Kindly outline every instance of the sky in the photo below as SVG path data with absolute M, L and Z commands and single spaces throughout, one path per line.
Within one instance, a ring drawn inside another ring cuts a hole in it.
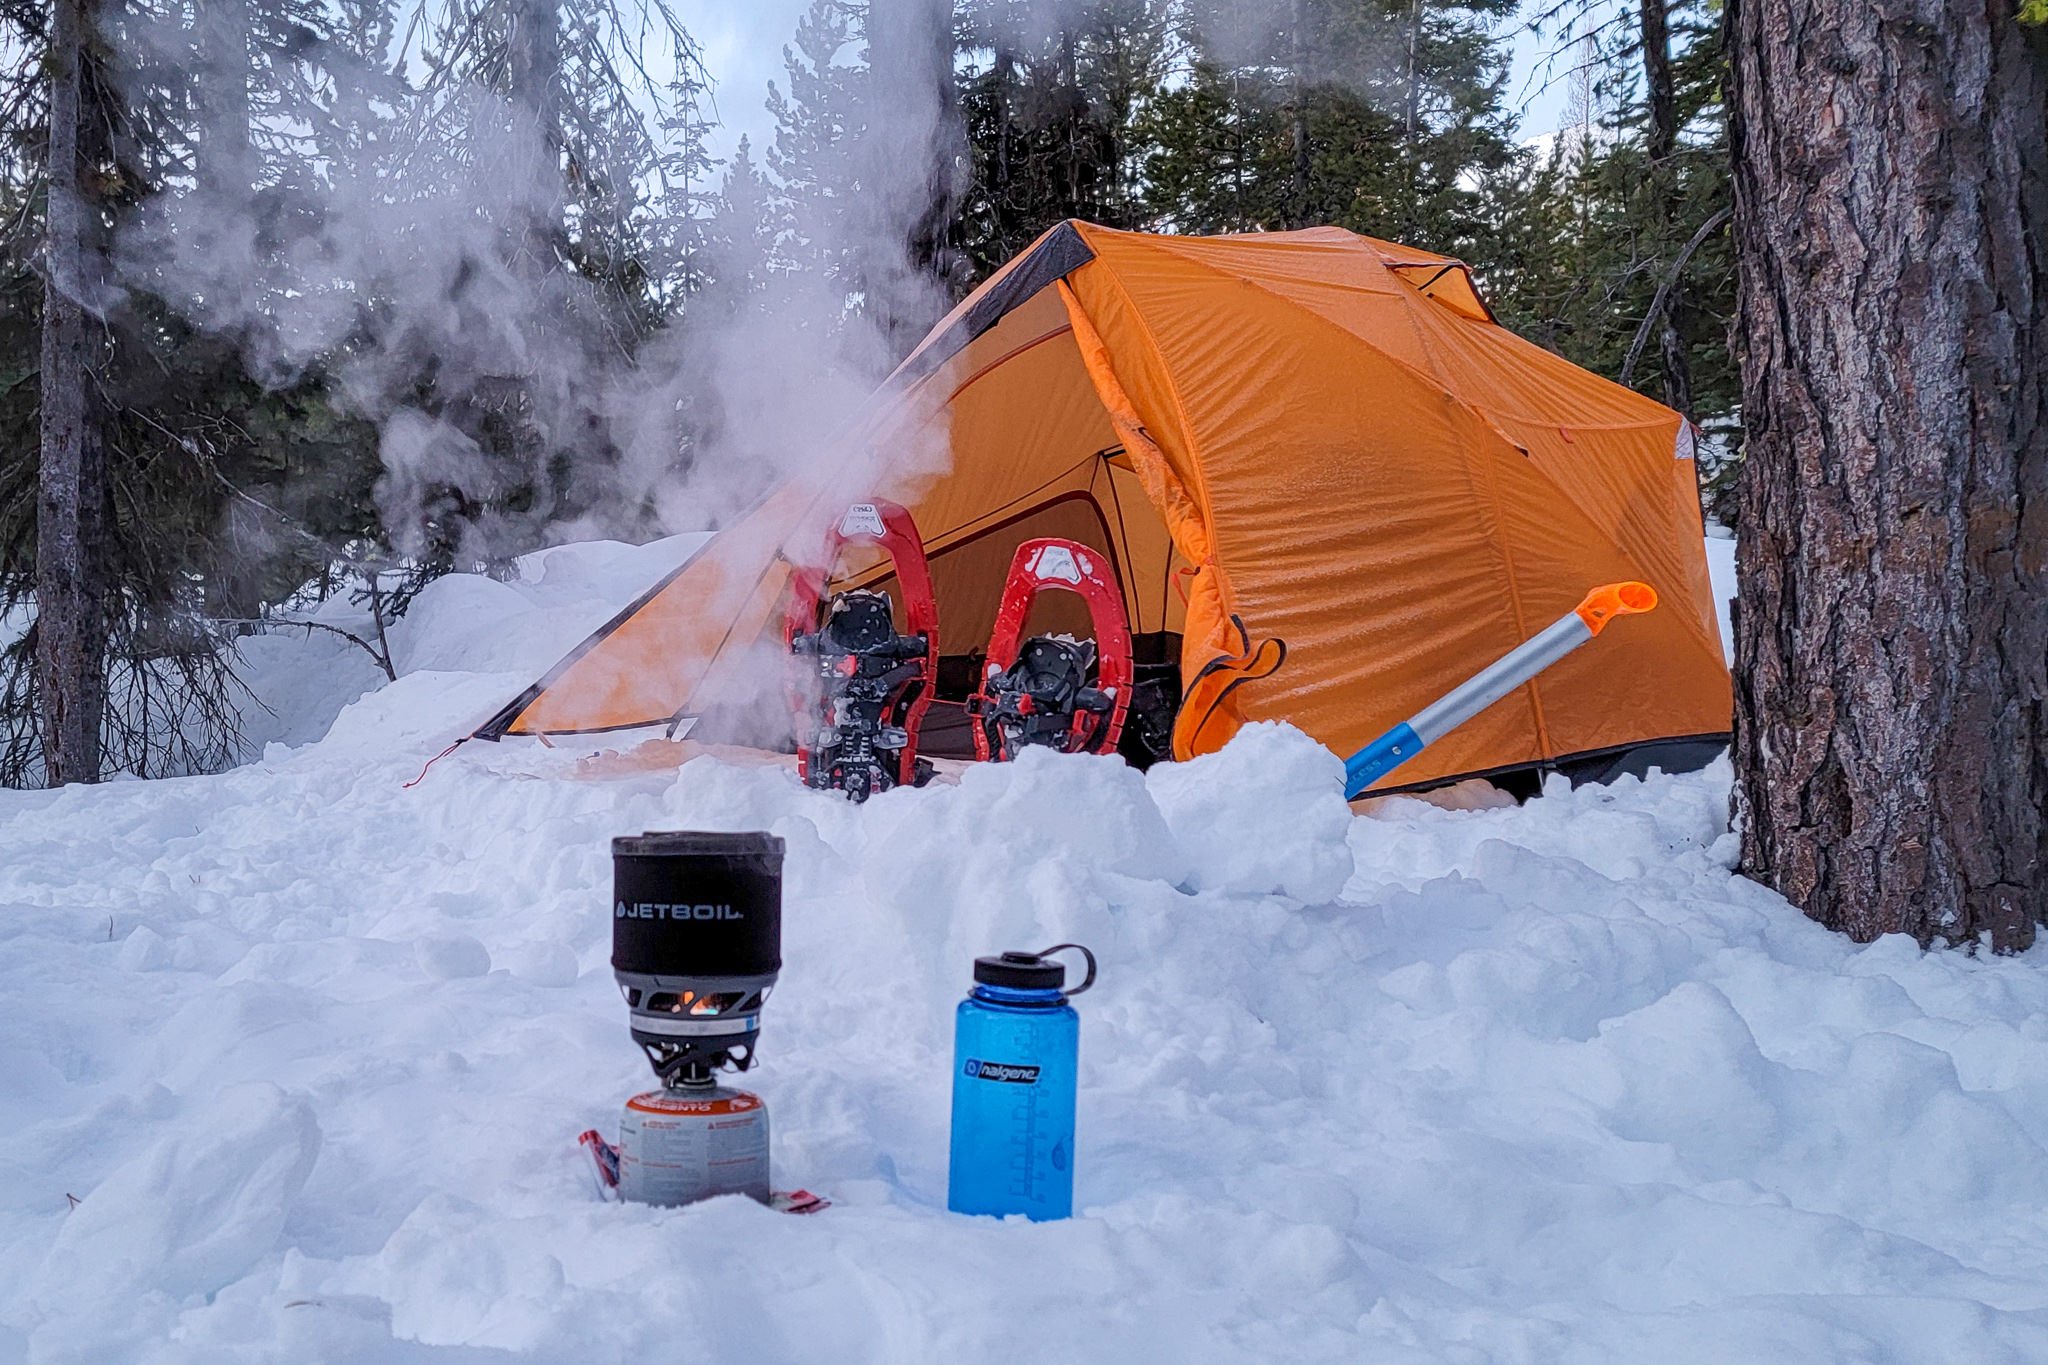
M 772 123 L 763 107 L 770 79 L 783 84 L 782 49 L 792 41 L 798 18 L 808 6 L 808 0 L 677 0 L 672 7 L 701 47 L 703 64 L 716 83 L 714 98 L 721 129 L 713 139 L 715 155 L 728 155 L 742 133 L 750 138 L 758 160 L 762 146 L 772 135 Z
M 673 8 L 703 48 L 704 65 L 717 83 L 714 97 L 721 127 L 712 140 L 714 155 L 728 156 L 742 134 L 750 139 L 758 160 L 763 145 L 772 135 L 772 124 L 763 107 L 769 80 L 783 80 L 782 50 L 791 40 L 808 0 L 678 0 Z M 1569 63 L 1555 62 L 1555 76 L 1546 83 L 1542 67 L 1545 56 L 1557 40 L 1522 31 L 1512 38 L 1513 63 L 1507 87 L 1508 104 L 1517 110 L 1521 135 L 1526 139 L 1555 131 L 1563 120 L 1568 100 L 1568 81 L 1561 76 Z M 1610 8 L 1613 0 L 1594 0 L 1596 8 Z

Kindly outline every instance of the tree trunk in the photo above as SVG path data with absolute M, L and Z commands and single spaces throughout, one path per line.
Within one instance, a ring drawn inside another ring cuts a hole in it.
M 194 165 L 195 176 L 203 188 L 239 209 L 254 191 L 258 176 L 253 140 L 251 36 L 252 14 L 249 0 L 204 0 L 198 11 L 200 78 L 196 92 L 204 121 Z
M 1229 118 L 1231 145 L 1231 173 L 1235 216 L 1234 231 L 1243 232 L 1251 230 L 1252 226 L 1246 203 L 1246 172 L 1247 138 L 1245 132 L 1245 105 L 1242 95 L 1240 74 L 1233 68 L 1231 76 L 1231 90 L 1229 106 Z
M 1311 169 L 1312 165 L 1306 92 L 1307 74 L 1306 0 L 1293 0 L 1290 28 L 1290 97 L 1291 185 L 1288 227 L 1298 229 L 1308 226 Z
M 1414 242 L 1421 231 L 1418 211 L 1420 156 L 1417 136 L 1421 130 L 1421 47 L 1424 19 L 1423 0 L 1411 0 L 1406 45 L 1405 92 L 1403 98 L 1403 136 L 1405 203 L 1403 241 Z
M 1678 140 L 1678 119 L 1670 50 L 1667 0 L 1639 0 L 1639 31 L 1649 123 L 1646 147 L 1663 240 L 1676 245 L 1687 229 L 1680 221 L 1681 207 L 1674 156 Z M 1677 322 L 1684 307 L 1684 282 L 1680 278 L 1669 291 L 1658 327 L 1664 374 L 1664 402 L 1691 420 L 1693 412 L 1690 357 Z
M 47 230 L 39 375 L 40 433 L 37 531 L 35 664 L 40 704 L 39 720 L 46 779 L 51 786 L 100 779 L 106 698 L 105 663 L 106 635 L 102 569 L 105 461 L 91 393 L 88 300 L 100 285 L 100 234 L 88 181 L 88 153 L 94 133 L 87 90 L 94 0 L 56 0 L 50 36 Z
M 520 131 L 530 140 L 522 154 L 531 161 L 520 169 L 534 187 L 547 187 L 547 209 L 524 212 L 517 226 L 513 270 L 529 282 L 550 273 L 558 266 L 557 246 L 563 231 L 561 212 L 552 199 L 563 145 L 562 117 L 563 57 L 559 0 L 511 0 L 507 41 L 507 94 L 509 102 L 530 125 Z
M 1639 33 L 1643 55 L 1646 100 L 1649 117 L 1648 158 L 1654 165 L 1668 159 L 1676 148 L 1678 133 L 1675 88 L 1670 57 L 1667 0 L 1639 0 Z
M 964 145 L 953 77 L 954 38 L 949 0 L 868 0 L 869 105 L 861 141 L 861 226 L 870 261 L 864 277 L 869 312 L 887 343 L 892 361 L 908 351 L 945 309 L 946 296 L 940 282 L 949 269 L 945 256 L 949 228 L 961 197 Z
M 1406 41 L 1406 49 L 1403 106 L 1403 124 L 1404 136 L 1412 149 L 1420 124 L 1421 89 L 1420 52 L 1423 23 L 1423 0 L 1411 0 Z
M 237 225 L 246 222 L 258 187 L 259 169 L 253 138 L 251 0 L 204 0 L 196 9 L 194 96 L 201 122 L 193 152 L 193 176 L 208 205 L 187 228 L 195 251 L 210 260 L 217 253 L 238 253 Z M 236 510 L 215 533 L 216 554 L 207 575 L 206 609 L 211 616 L 242 623 L 233 628 L 237 635 L 253 634 L 261 607 L 259 576 L 247 546 L 265 533 L 250 534 L 245 511 Z
M 1822 922 L 1864 940 L 1889 931 L 1955 941 L 1986 934 L 2000 951 L 2024 947 L 2048 912 L 2048 272 L 2048 34 L 2016 25 L 2012 0 L 1968 6 L 1917 0 L 1731 0 L 1727 11 L 1746 438 L 1741 490 L 1735 763 L 1743 868 Z
M 1012 180 L 1011 147 L 1015 116 L 1012 106 L 1012 94 L 1016 84 L 1014 56 L 999 37 L 994 66 L 994 81 L 997 121 L 997 144 L 994 175 L 991 183 L 986 187 L 992 207 L 991 218 L 997 227 L 999 245 L 1005 258 L 1021 248 L 1022 242 L 1012 242 L 1009 234 L 1010 220 L 1007 208 L 1011 202 Z
M 1084 178 L 1090 153 L 1086 146 L 1085 128 L 1087 101 L 1079 86 L 1077 54 L 1073 29 L 1063 26 L 1059 35 L 1059 65 L 1060 99 L 1066 144 L 1061 157 L 1066 217 L 1091 217 L 1083 200 Z

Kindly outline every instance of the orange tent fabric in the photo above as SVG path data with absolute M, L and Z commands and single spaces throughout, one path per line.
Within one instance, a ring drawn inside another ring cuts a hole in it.
M 1689 429 L 1676 413 L 1514 336 L 1494 321 L 1462 263 L 1335 229 L 1203 238 L 1127 233 L 1071 221 L 1052 230 L 943 319 L 883 387 L 848 437 L 889 470 L 889 452 L 938 449 L 951 457 L 943 473 L 902 470 L 878 487 L 781 489 L 480 729 L 479 736 L 576 733 L 669 722 L 754 695 L 782 696 L 769 635 L 787 565 L 850 500 L 888 495 L 911 506 L 931 553 L 945 654 L 962 654 L 986 641 L 1011 550 L 1028 536 L 1063 534 L 1100 548 L 1116 566 L 1135 633 L 1178 640 L 1185 694 L 1173 734 L 1177 758 L 1215 749 L 1247 719 L 1287 719 L 1341 754 L 1352 752 L 1572 608 L 1590 586 L 1626 578 L 1651 582 L 1664 604 L 1575 653 L 1395 773 L 1399 786 L 1619 750 L 1659 739 L 1722 737 L 1730 727 L 1730 690 L 1706 568 Z M 883 570 L 852 563 L 837 583 L 869 586 Z

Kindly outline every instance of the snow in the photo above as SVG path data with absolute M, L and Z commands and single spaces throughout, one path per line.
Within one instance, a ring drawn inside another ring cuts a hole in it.
M 693 532 L 635 546 L 606 542 L 555 546 L 516 559 L 505 582 L 476 575 L 450 575 L 427 585 L 389 635 L 395 670 L 402 674 L 437 671 L 493 675 L 469 690 L 484 698 L 495 688 L 499 703 L 515 694 L 633 599 L 705 544 L 709 535 Z M 386 681 L 383 670 L 368 651 L 335 631 L 374 642 L 375 626 L 367 607 L 343 591 L 305 615 L 316 627 L 280 624 L 236 642 L 236 673 L 246 692 L 238 701 L 245 755 L 258 757 L 272 744 L 297 747 L 322 739 L 344 709 Z M 34 617 L 31 608 L 19 606 L 0 613 L 0 650 L 22 637 Z
M 1344 807 L 1335 757 L 1285 726 L 1253 726 L 1220 755 L 1140 776 L 1115 761 L 1039 754 L 856 806 L 802 789 L 784 766 L 698 757 L 675 769 L 579 766 L 582 750 L 470 744 L 409 791 L 400 784 L 661 570 L 654 555 L 568 546 L 506 584 L 454 581 L 425 595 L 393 641 L 408 672 L 363 694 L 312 646 L 275 681 L 326 724 L 291 715 L 260 761 L 218 776 L 0 796 L 0 1361 L 581 1361 L 674 1355 L 741 1361 L 2032 1361 L 2048 1358 L 2048 955 L 1925 954 L 1903 938 L 1856 946 L 1731 873 L 1727 769 L 1546 793 L 1518 809 L 1476 789 Z M 790 1218 L 733 1198 L 675 1211 L 598 1203 L 574 1138 L 650 1082 L 608 971 L 608 838 L 670 827 L 773 830 L 788 842 L 785 966 L 750 1080 L 773 1112 L 776 1184 L 829 1194 L 824 1214 Z M 1083 1015 L 1077 1218 L 1056 1225 L 960 1218 L 944 1212 L 950 1018 L 975 953 L 1084 941 L 1103 962 Z
M 709 539 L 705 534 L 685 534 L 635 546 L 606 542 L 551 547 L 519 558 L 505 582 L 476 575 L 451 575 L 428 584 L 388 633 L 395 670 L 402 675 L 443 671 L 495 675 L 493 682 L 471 689 L 480 698 L 496 686 L 500 702 L 515 694 L 664 574 L 681 564 Z M 345 708 L 385 681 L 381 668 L 366 650 L 332 631 L 281 626 L 239 642 L 239 673 L 255 704 L 242 707 L 244 737 L 251 757 L 273 743 L 296 747 L 321 738 Z M 372 641 L 376 629 L 367 608 L 345 593 L 331 597 L 309 616 L 313 621 Z
M 1705 547 L 1712 589 L 1716 602 L 1722 606 L 1719 618 L 1724 658 L 1732 663 L 1734 656 L 1734 642 L 1731 613 L 1726 607 L 1735 599 L 1737 588 L 1735 557 L 1736 543 L 1732 532 L 1715 523 L 1708 523 Z

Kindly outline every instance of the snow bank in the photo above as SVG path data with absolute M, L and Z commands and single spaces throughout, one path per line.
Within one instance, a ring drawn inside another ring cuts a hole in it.
M 1264 727 L 1206 764 L 1143 778 L 1110 761 L 1043 757 L 855 807 L 801 789 L 785 769 L 695 760 L 676 773 L 578 782 L 534 750 L 466 751 L 405 793 L 410 759 L 334 741 L 218 778 L 0 797 L 0 1026 L 15 1043 L 0 1106 L 0 1319 L 34 1359 L 524 1358 L 617 1358 L 679 1340 L 740 1360 L 889 1360 L 1001 1354 L 1023 1320 L 1049 1359 L 2038 1359 L 2048 1347 L 2048 1235 L 2039 1218 L 2048 1122 L 2048 982 L 2040 953 L 2002 962 L 1843 942 L 1727 872 L 1726 772 L 1551 794 L 1521 810 L 1452 811 L 1398 798 L 1355 821 L 1330 807 L 1331 759 L 1282 727 Z M 801 1220 L 730 1202 L 670 1213 L 595 1204 L 573 1139 L 644 1082 L 607 969 L 606 840 L 616 832 L 677 825 L 774 828 L 790 842 L 787 969 L 767 1014 L 760 1088 L 774 1110 L 777 1182 L 828 1191 L 837 1207 Z M 1079 1219 L 1039 1227 L 955 1218 L 943 1212 L 948 1023 L 973 953 L 1073 939 L 1097 949 L 1104 976 L 1085 1002 Z
M 691 532 L 636 546 L 617 542 L 590 542 L 554 547 L 520 557 L 505 581 L 469 574 L 450 575 L 428 585 L 387 633 L 394 669 L 402 679 L 414 674 L 448 674 L 423 689 L 473 717 L 465 732 L 481 722 L 619 610 L 693 555 L 710 536 Z M 320 604 L 307 618 L 326 629 L 282 625 L 236 641 L 234 668 L 243 690 L 237 697 L 245 756 L 254 759 L 273 745 L 295 748 L 324 738 L 343 710 L 386 683 L 385 673 L 369 652 L 337 630 L 374 643 L 376 631 L 368 609 L 343 592 Z M 0 613 L 0 650 L 21 638 L 33 620 L 32 608 L 19 606 Z
M 116 1168 L 67 1216 L 30 1284 L 29 1299 L 45 1312 L 88 1311 L 120 1313 L 139 1299 L 205 1297 L 236 1281 L 271 1254 L 318 1154 L 320 1131 L 307 1103 L 266 1082 L 225 1087 L 196 1114 Z
M 1391 797 L 1357 818 L 1336 797 L 1336 759 L 1285 726 L 1255 726 L 1215 757 L 1142 776 L 1111 760 L 1036 755 L 857 807 L 802 789 L 787 768 L 696 759 L 677 770 L 578 779 L 571 750 L 471 745 L 407 792 L 418 761 L 504 697 L 503 679 L 434 655 L 428 625 L 490 648 L 483 614 L 565 607 L 590 559 L 568 554 L 501 592 L 460 583 L 421 603 L 412 673 L 343 709 L 321 740 L 217 777 L 0 796 L 0 1360 L 185 1362 L 609 1360 L 691 1353 L 730 1361 L 1791 1361 L 2048 1359 L 2048 949 L 2001 961 L 1833 937 L 1730 871 L 1726 769 L 1462 809 Z M 596 1203 L 574 1137 L 648 1082 L 608 971 L 608 838 L 672 827 L 769 828 L 789 841 L 785 960 L 753 1082 L 773 1109 L 776 1184 L 828 1193 L 832 1210 L 794 1219 L 734 1199 L 669 1212 Z M 1073 939 L 1096 949 L 1103 976 L 1084 1006 L 1077 1218 L 1048 1226 L 958 1218 L 943 1211 L 951 1014 L 974 954 Z M 490 660 L 529 676 L 550 658 Z
M 387 633 L 394 667 L 400 675 L 450 673 L 464 676 L 446 679 L 478 723 L 705 543 L 709 535 L 695 532 L 636 546 L 610 541 L 558 546 L 521 557 L 505 582 L 477 575 L 451 575 L 428 585 Z M 330 631 L 280 628 L 238 642 L 238 672 L 250 694 L 242 710 L 247 753 L 255 757 L 272 744 L 297 747 L 323 738 L 344 709 L 386 682 L 382 669 L 362 647 Z M 375 628 L 367 610 L 344 593 L 326 601 L 310 619 L 373 641 Z

